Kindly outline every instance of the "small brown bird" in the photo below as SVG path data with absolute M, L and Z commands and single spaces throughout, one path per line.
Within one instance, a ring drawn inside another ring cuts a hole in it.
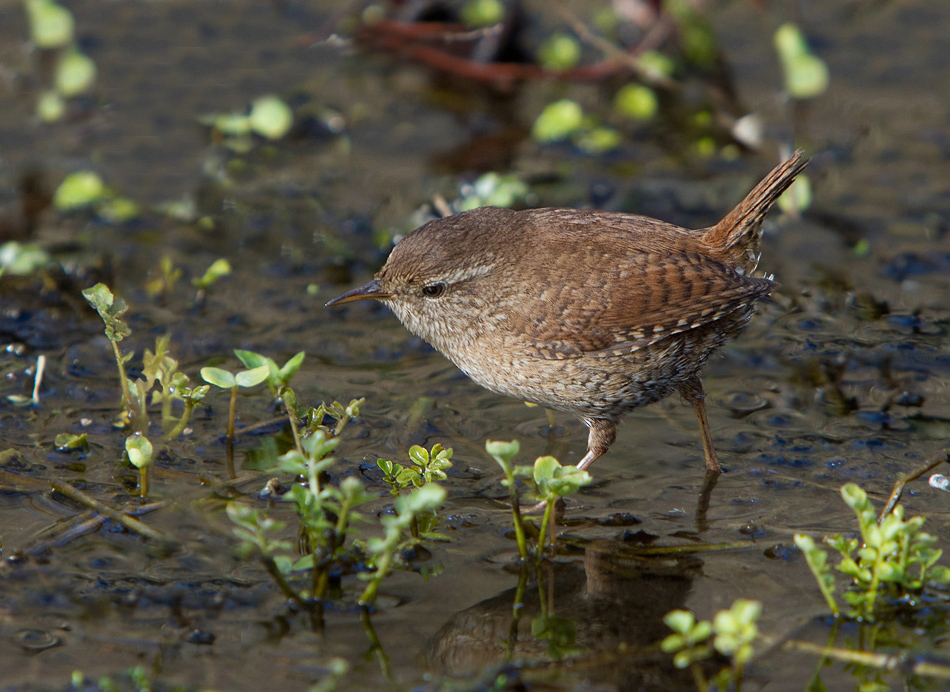
M 409 330 L 431 344 L 477 383 L 493 391 L 578 415 L 589 428 L 588 451 L 578 465 L 583 470 L 607 451 L 615 438 L 618 421 L 630 410 L 663 399 L 677 390 L 693 407 L 700 423 L 707 470 L 717 474 L 721 469 L 711 438 L 699 371 L 712 352 L 746 325 L 757 301 L 777 287 L 772 279 L 755 277 L 762 219 L 807 163 L 800 150 L 769 173 L 736 208 L 714 227 L 689 230 L 645 216 L 601 211 L 552 208 L 517 211 L 486 206 L 427 223 L 398 243 L 375 279 L 328 302 L 328 306 L 369 298 L 384 301 Z

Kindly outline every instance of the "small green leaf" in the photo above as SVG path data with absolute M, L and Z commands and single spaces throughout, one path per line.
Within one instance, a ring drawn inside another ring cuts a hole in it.
M 242 387 L 253 387 L 265 381 L 270 373 L 269 365 L 264 365 L 259 367 L 237 373 L 234 377 L 236 385 Z
M 854 483 L 849 483 L 841 487 L 840 493 L 843 499 L 848 506 L 857 511 L 865 509 L 868 504 L 867 496 L 864 490 Z
M 637 121 L 644 121 L 652 119 L 656 115 L 658 108 L 658 99 L 655 92 L 649 87 L 635 83 L 624 85 L 615 95 L 613 105 L 614 109 L 619 115 Z
M 499 23 L 504 17 L 504 6 L 501 0 L 467 0 L 462 6 L 460 14 L 462 20 L 468 27 L 482 27 L 491 26 Z
M 140 212 L 138 204 L 127 198 L 119 196 L 114 196 L 103 200 L 96 208 L 97 215 L 103 220 L 109 223 L 116 224 L 124 224 L 138 217 Z
M 561 469 L 561 464 L 552 456 L 543 456 L 536 459 L 533 470 L 533 480 L 540 486 L 555 478 L 556 472 Z
M 53 202 L 56 209 L 61 212 L 70 212 L 88 207 L 100 201 L 106 193 L 106 188 L 101 178 L 95 173 L 91 171 L 80 171 L 67 175 L 54 193 Z
M 429 452 L 419 445 L 414 445 L 408 450 L 408 455 L 411 461 L 418 466 L 425 467 L 429 461 Z
M 563 99 L 547 105 L 532 125 L 532 137 L 540 143 L 544 144 L 566 140 L 572 136 L 583 124 L 583 110 L 577 102 L 566 99 Z
M 79 450 L 86 450 L 88 446 L 87 434 L 83 433 L 79 435 L 68 433 L 62 433 L 56 436 L 54 443 L 57 450 L 67 452 Z
M 251 130 L 250 118 L 242 114 L 233 113 L 229 114 L 218 114 L 199 119 L 202 123 L 213 126 L 218 132 L 227 137 L 238 137 L 249 134 Z
M 126 439 L 125 444 L 125 448 L 131 463 L 139 469 L 151 465 L 153 453 L 153 446 L 147 438 L 139 433 L 135 433 Z
M 290 129 L 293 123 L 293 114 L 289 106 L 276 96 L 265 96 L 254 101 L 252 105 L 249 120 L 250 129 L 260 135 L 268 139 L 275 140 L 282 138 Z
M 572 36 L 562 33 L 558 33 L 551 36 L 542 43 L 538 50 L 538 63 L 547 70 L 560 71 L 574 67 L 579 62 L 581 55 L 581 47 L 578 41 Z
M 639 56 L 638 63 L 647 76 L 656 79 L 666 79 L 671 77 L 675 70 L 675 65 L 674 61 L 665 55 L 656 51 L 647 51 Z
M 226 370 L 215 367 L 205 367 L 200 370 L 200 374 L 203 379 L 210 384 L 225 389 L 231 389 L 237 386 L 236 378 L 233 374 Z
M 66 103 L 58 92 L 54 90 L 48 90 L 43 93 L 37 101 L 36 108 L 36 116 L 43 122 L 49 124 L 60 120 L 65 115 L 66 109 Z
M 927 580 L 942 584 L 950 584 L 950 568 L 941 565 L 937 565 L 929 569 L 927 573 Z
M 51 262 L 51 256 L 36 244 L 21 244 L 16 241 L 10 241 L 0 246 L 0 266 L 2 270 L 0 274 L 7 273 L 18 276 L 31 276 Z
M 413 513 L 417 513 L 427 511 L 433 511 L 439 508 L 445 500 L 446 494 L 445 489 L 440 486 L 432 484 L 428 484 L 415 490 L 408 496 L 409 500 L 408 509 Z
M 74 30 L 74 20 L 70 11 L 50 0 L 27 0 L 26 5 L 30 26 L 31 38 L 38 48 L 45 49 L 51 49 L 66 46 L 73 40 Z
M 218 280 L 231 273 L 231 267 L 229 261 L 223 258 L 215 261 L 205 272 L 202 277 L 192 280 L 193 285 L 199 288 L 205 289 L 209 287 Z
M 802 99 L 811 98 L 819 95 L 827 89 L 829 82 L 829 72 L 826 64 L 819 58 L 811 53 L 806 40 L 797 25 L 787 22 L 777 30 L 774 36 L 774 44 L 782 65 L 785 79 L 785 89 L 792 98 Z
M 253 369 L 273 362 L 270 358 L 254 352 L 238 349 L 234 349 L 234 353 L 235 355 L 247 369 Z M 274 363 L 275 369 L 276 372 L 276 363 Z
M 99 314 L 105 325 L 105 334 L 112 342 L 119 342 L 126 336 L 131 334 L 130 328 L 119 319 L 127 310 L 128 306 L 122 298 L 114 296 L 107 286 L 101 282 L 94 286 L 82 291 L 82 295 Z
M 77 51 L 72 51 L 64 56 L 58 64 L 54 76 L 54 83 L 57 91 L 67 98 L 77 96 L 89 90 L 95 82 L 97 70 L 95 63 L 91 58 Z
M 661 643 L 661 650 L 666 653 L 674 653 L 683 649 L 686 645 L 686 640 L 684 636 L 679 634 L 670 634 Z
M 498 458 L 508 462 L 517 455 L 520 450 L 520 444 L 516 439 L 510 442 L 498 441 L 486 441 L 485 447 L 487 452 L 490 456 Z
M 621 133 L 613 128 L 599 126 L 586 129 L 582 129 L 575 133 L 573 140 L 574 144 L 580 149 L 589 154 L 596 155 L 607 153 L 617 148 L 623 139 Z
M 666 625 L 676 632 L 682 634 L 686 634 L 691 631 L 695 623 L 695 615 L 689 611 L 678 609 L 669 612 L 664 616 L 663 620 Z
M 300 368 L 305 358 L 305 352 L 301 351 L 296 354 L 284 364 L 284 366 L 279 369 L 279 377 L 282 382 L 287 383 Z M 358 407 L 355 414 L 350 414 L 349 410 L 346 412 L 351 415 L 358 415 Z

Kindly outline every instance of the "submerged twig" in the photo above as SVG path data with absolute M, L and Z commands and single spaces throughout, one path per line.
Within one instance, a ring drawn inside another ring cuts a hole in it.
M 552 0 L 553 8 L 571 27 L 576 34 L 583 40 L 601 51 L 607 58 L 621 63 L 633 72 L 646 83 L 672 90 L 678 86 L 675 81 L 646 69 L 636 55 L 624 50 L 610 41 L 595 33 L 585 24 L 565 5 L 559 0 Z M 645 38 L 637 48 L 638 52 L 645 52 L 652 49 L 661 42 L 664 31 L 669 34 L 669 21 L 664 16 L 660 16 Z
M 817 654 L 827 658 L 848 663 L 854 663 L 883 670 L 894 671 L 899 671 L 904 674 L 921 675 L 944 679 L 950 679 L 950 663 L 939 663 L 927 661 L 913 661 L 914 656 L 908 652 L 902 652 L 898 654 L 876 653 L 816 645 L 805 641 L 792 640 L 785 643 L 785 648 L 798 651 Z
M 73 517 L 65 524 L 60 523 L 44 531 L 23 550 L 27 553 L 35 555 L 44 553 L 53 548 L 64 546 L 80 537 L 96 532 L 105 522 L 108 518 L 92 510 L 88 510 Z M 164 501 L 150 503 L 146 505 L 127 505 L 121 512 L 134 516 L 140 516 L 162 508 L 168 504 Z
M 106 516 L 121 524 L 130 530 L 150 539 L 165 543 L 172 542 L 167 536 L 132 517 L 120 511 L 114 509 L 69 484 L 64 481 L 54 479 L 49 482 L 52 489 Z
M 950 447 L 941 451 L 937 459 L 930 462 L 924 467 L 901 478 L 896 482 L 887 502 L 878 519 L 879 524 L 886 516 L 892 512 L 900 500 L 904 487 L 907 483 L 917 479 L 944 463 L 950 463 Z

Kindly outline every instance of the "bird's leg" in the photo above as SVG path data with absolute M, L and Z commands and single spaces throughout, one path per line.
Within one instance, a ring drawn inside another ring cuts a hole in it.
M 718 475 L 722 469 L 714 448 L 704 402 L 705 394 L 701 380 L 698 374 L 694 374 L 680 386 L 679 391 L 685 400 L 692 405 L 698 419 L 704 448 L 706 468 L 708 473 Z
M 585 470 L 595 461 L 607 451 L 616 438 L 616 422 L 607 419 L 585 418 L 584 422 L 589 427 L 588 450 L 586 454 L 576 467 L 580 470 Z

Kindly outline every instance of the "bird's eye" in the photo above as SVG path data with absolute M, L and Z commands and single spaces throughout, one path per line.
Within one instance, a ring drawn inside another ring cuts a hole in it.
M 429 298 L 437 298 L 443 295 L 447 286 L 441 282 L 439 283 L 430 284 L 423 287 L 422 291 L 425 296 Z

